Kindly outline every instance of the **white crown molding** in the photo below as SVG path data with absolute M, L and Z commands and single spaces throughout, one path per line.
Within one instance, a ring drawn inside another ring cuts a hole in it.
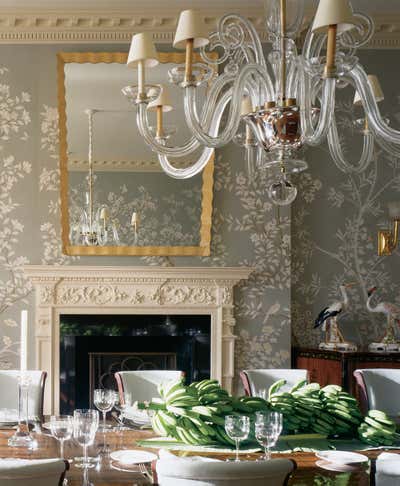
M 234 315 L 234 287 L 242 280 L 247 280 L 254 269 L 247 267 L 139 267 L 116 266 L 118 267 L 33 265 L 24 267 L 25 274 L 33 284 L 35 291 L 35 323 L 36 367 L 49 373 L 45 394 L 46 414 L 58 413 L 59 403 L 59 330 L 60 316 L 67 314 L 125 314 L 129 315 L 142 314 L 158 314 L 211 315 L 211 376 L 219 380 L 224 388 L 231 390 L 234 376 L 234 347 L 236 337 L 234 333 L 235 320 Z
M 173 41 L 174 33 L 179 11 L 173 7 L 166 9 L 164 4 L 159 8 L 143 9 L 133 12 L 127 9 L 114 11 L 72 10 L 55 10 L 51 11 L 47 9 L 31 11 L 24 9 L 0 9 L 0 44 L 46 44 L 69 43 L 100 43 L 104 44 L 129 43 L 131 36 L 135 33 L 143 31 L 149 31 L 153 33 L 154 41 L 158 43 L 169 43 Z M 376 33 L 368 47 L 374 49 L 395 49 L 400 47 L 400 15 L 397 11 L 392 13 L 376 14 L 372 15 L 376 24 Z M 234 9 L 235 13 L 242 14 L 252 21 L 263 40 L 267 39 L 264 24 L 263 8 L 250 8 L 245 6 Z M 214 30 L 219 18 L 228 11 L 219 5 L 213 7 L 212 2 L 205 2 L 203 13 L 204 19 L 210 31 Z M 308 16 L 313 16 L 311 11 Z
M 163 171 L 158 160 L 95 160 L 93 164 L 95 172 L 129 172 L 148 173 L 163 172 Z M 84 159 L 73 159 L 68 161 L 68 170 L 74 172 L 84 172 L 88 171 L 88 162 Z M 187 164 L 187 160 L 174 161 L 174 166 L 178 168 L 184 168 Z

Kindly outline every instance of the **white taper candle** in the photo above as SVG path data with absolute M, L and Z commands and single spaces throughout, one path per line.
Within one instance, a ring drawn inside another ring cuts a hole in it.
M 21 324 L 20 347 L 20 371 L 27 371 L 27 356 L 28 334 L 28 310 L 21 310 Z

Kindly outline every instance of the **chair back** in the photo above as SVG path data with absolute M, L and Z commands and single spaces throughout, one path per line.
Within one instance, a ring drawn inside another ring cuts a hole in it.
M 359 369 L 354 371 L 354 376 L 359 387 L 361 407 L 364 413 L 371 409 L 376 409 L 384 411 L 390 416 L 397 417 L 400 410 L 400 369 L 380 368 L 374 369 Z
M 29 417 L 41 420 L 43 419 L 43 404 L 45 384 L 47 373 L 43 371 L 30 370 L 25 372 L 30 378 L 29 390 L 28 411 Z M 18 410 L 18 382 L 20 374 L 20 370 L 0 370 L 0 390 L 7 390 L 7 393 L 0 394 L 0 409 Z
M 281 379 L 285 379 L 287 383 L 280 389 L 283 391 L 289 391 L 295 384 L 301 380 L 308 379 L 308 370 L 302 369 L 257 369 L 253 370 L 243 370 L 240 375 L 246 395 L 252 396 L 260 394 L 261 390 L 268 390 L 272 384 Z
M 400 456 L 399 454 L 383 452 L 378 457 L 376 463 L 375 486 L 400 486 Z
M 251 486 L 281 486 L 286 485 L 290 475 L 297 465 L 294 461 L 287 459 L 273 459 L 269 461 L 255 462 L 256 461 L 228 462 L 197 457 L 189 458 L 182 458 L 176 457 L 176 459 L 160 459 L 156 465 L 156 470 L 159 486 Z
M 62 486 L 66 470 L 69 468 L 68 462 L 61 459 L 42 459 L 38 460 L 16 459 L 0 459 L 0 486 Z
M 115 375 L 121 400 L 123 401 L 123 392 L 130 392 L 134 401 L 141 401 L 150 400 L 154 397 L 159 397 L 157 386 L 162 383 L 174 380 L 177 380 L 184 375 L 182 371 L 174 370 L 136 370 L 132 371 L 126 371 L 116 372 Z

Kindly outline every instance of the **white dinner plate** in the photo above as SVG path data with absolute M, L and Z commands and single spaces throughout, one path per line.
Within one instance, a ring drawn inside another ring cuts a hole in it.
M 368 461 L 368 457 L 364 455 L 358 453 L 343 451 L 334 451 L 320 451 L 315 454 L 318 458 L 331 463 L 346 465 L 359 464 Z
M 329 471 L 340 472 L 352 472 L 359 471 L 360 469 L 360 464 L 354 465 L 340 464 L 329 462 L 323 460 L 319 460 L 317 461 L 316 462 L 316 466 Z
M 115 451 L 110 454 L 111 459 L 120 463 L 124 465 L 130 465 L 151 462 L 159 458 L 156 454 L 145 451 L 137 450 L 118 450 L 120 451 Z

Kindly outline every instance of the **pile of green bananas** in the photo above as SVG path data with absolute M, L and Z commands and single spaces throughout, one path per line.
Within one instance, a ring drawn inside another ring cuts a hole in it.
M 299 381 L 289 392 L 284 392 L 278 391 L 287 383 L 283 379 L 274 383 L 268 390 L 268 401 L 271 405 L 272 410 L 282 413 L 284 426 L 285 431 L 289 433 L 297 431 L 304 431 L 308 430 L 313 422 L 314 416 L 321 410 L 321 404 L 318 397 L 319 393 L 319 385 L 314 383 L 307 384 L 307 380 Z
M 235 445 L 227 435 L 224 427 L 226 415 L 248 415 L 252 423 L 256 411 L 274 410 L 282 413 L 285 433 L 313 432 L 328 436 L 341 436 L 356 437 L 358 432 L 360 439 L 372 445 L 391 445 L 398 437 L 395 425 L 383 411 L 371 411 L 364 419 L 359 409 L 357 400 L 337 385 L 329 385 L 322 388 L 316 383 L 309 383 L 305 380 L 299 382 L 288 391 L 280 391 L 287 381 L 279 380 L 269 388 L 267 399 L 259 397 L 233 397 L 219 385 L 217 380 L 208 379 L 198 382 L 194 382 L 187 386 L 180 380 L 162 384 L 157 388 L 161 398 L 155 398 L 150 402 L 137 404 L 139 408 L 153 410 L 152 427 L 159 436 L 169 437 L 189 445 L 211 445 L 215 444 Z M 247 441 L 254 440 L 253 431 Z
M 289 433 L 296 432 L 313 432 L 325 435 L 355 435 L 355 430 L 361 422 L 363 417 L 358 407 L 357 400 L 346 392 L 338 385 L 329 385 L 321 389 L 319 383 L 309 383 L 305 380 L 299 382 L 288 392 L 279 392 L 286 380 L 279 380 L 270 387 L 268 394 L 268 399 L 273 409 L 283 413 L 285 431 Z
M 389 418 L 385 412 L 377 410 L 370 410 L 358 429 L 359 438 L 364 442 L 373 446 L 377 446 L 381 445 L 390 446 L 399 438 L 399 434 L 396 433 L 396 425 L 394 421 Z
M 234 445 L 234 443 L 227 435 L 224 427 L 226 415 L 235 414 L 241 415 L 246 414 L 251 416 L 257 411 L 268 409 L 268 403 L 263 398 L 255 397 L 245 397 L 235 398 L 229 395 L 227 391 L 221 388 L 217 380 L 208 379 L 198 382 L 193 382 L 189 386 L 185 386 L 182 380 L 161 384 L 158 389 L 161 399 L 154 399 L 149 403 L 138 404 L 139 408 L 147 408 L 154 411 L 152 418 L 152 426 L 155 432 L 161 436 L 170 437 L 189 445 L 210 445 L 215 444 Z

